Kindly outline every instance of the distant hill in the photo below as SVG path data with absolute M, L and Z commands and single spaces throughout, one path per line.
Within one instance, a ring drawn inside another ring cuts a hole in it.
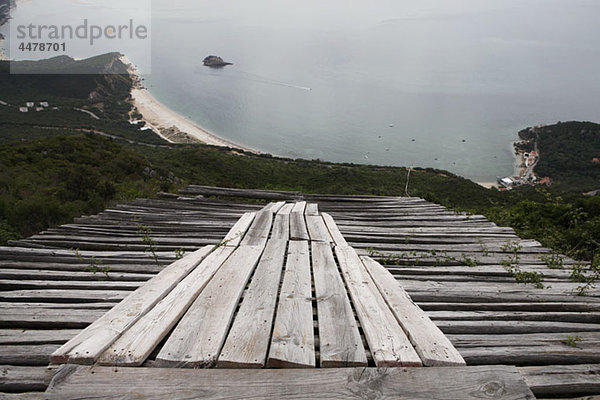
M 130 93 L 133 82 L 127 71 L 127 66 L 121 62 L 119 53 L 110 53 L 83 60 L 75 60 L 69 57 L 61 56 L 39 61 L 0 61 L 0 100 L 8 105 L 0 105 L 0 136 L 17 137 L 24 134 L 37 135 L 40 127 L 49 128 L 64 128 L 87 129 L 105 132 L 111 136 L 116 136 L 139 142 L 158 144 L 166 142 L 151 131 L 141 131 L 142 124 L 132 125 L 128 122 L 133 109 L 130 100 Z M 41 112 L 37 112 L 36 107 L 41 101 L 50 105 Z M 11 74 L 11 67 L 16 70 L 32 72 L 27 74 Z M 28 103 L 34 103 L 25 114 L 19 111 Z M 36 74 L 42 72 L 52 72 L 52 74 Z M 92 117 L 91 113 L 98 118 Z
M 568 191 L 587 191 L 600 189 L 600 124 L 589 122 L 560 122 L 556 124 L 538 127 L 529 130 L 525 130 L 520 133 L 521 139 L 533 139 L 537 141 L 540 159 L 534 170 L 540 177 L 549 176 L 555 184 Z

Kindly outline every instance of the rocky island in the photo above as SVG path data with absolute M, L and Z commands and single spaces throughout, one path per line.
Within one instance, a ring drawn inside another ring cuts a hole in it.
M 205 57 L 203 61 L 203 65 L 206 66 L 213 68 L 219 68 L 223 67 L 227 65 L 232 65 L 232 63 L 226 62 L 220 57 L 214 55 L 210 55 L 206 57 Z

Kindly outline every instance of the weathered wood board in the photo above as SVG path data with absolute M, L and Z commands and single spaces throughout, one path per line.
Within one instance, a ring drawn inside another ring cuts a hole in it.
M 366 355 L 357 325 L 344 284 L 339 272 L 329 243 L 323 242 L 312 242 L 312 260 L 318 316 L 320 351 L 320 367 L 340 367 L 367 366 L 367 360 Z
M 104 352 L 97 361 L 99 365 L 130 366 L 140 366 L 160 342 L 171 330 L 188 309 L 192 303 L 234 251 L 233 247 L 223 246 L 214 251 L 193 271 L 184 279 L 165 297 L 131 327 Z
M 214 366 L 218 355 L 224 342 L 238 302 L 247 283 L 259 260 L 264 248 L 260 246 L 248 246 L 240 245 L 221 267 L 196 299 L 169 337 L 156 358 L 157 363 L 164 365 L 185 367 Z
M 373 357 L 378 367 L 393 366 L 421 366 L 422 362 L 409 340 L 372 280 L 354 249 L 348 246 L 336 246 L 335 251 L 342 273 Z
M 207 246 L 173 263 L 144 285 L 131 294 L 124 300 L 52 354 L 51 359 L 52 363 L 93 363 L 118 337 L 151 309 L 197 266 L 213 250 L 213 246 Z
M 287 247 L 287 240 L 269 240 L 245 295 L 217 362 L 217 368 L 259 368 L 264 366 L 270 339 L 279 285 L 284 264 L 284 260 Z
M 290 241 L 289 245 L 285 270 L 273 331 L 267 364 L 271 367 L 315 367 L 315 362 L 314 334 L 312 308 L 311 277 L 310 257 L 308 242 L 304 241 Z
M 131 398 L 143 398 L 149 400 L 230 399 L 243 398 L 268 399 L 304 399 L 311 398 L 323 400 L 362 399 L 366 398 L 420 400 L 479 400 L 483 398 L 500 398 L 506 400 L 535 400 L 516 367 L 500 366 L 441 368 L 342 368 L 261 370 L 217 369 L 200 370 L 190 369 L 135 368 L 116 369 L 107 367 L 87 367 L 70 365 L 63 366 L 52 382 L 46 393 L 48 400 L 72 400 L 84 398 L 93 393 L 95 399 L 101 400 Z
M 369 257 L 361 257 L 363 263 L 377 287 L 410 340 L 425 366 L 461 366 L 465 365 L 464 359 L 442 332 L 431 320 L 428 315 L 413 302 L 410 297 L 387 270 L 378 263 Z

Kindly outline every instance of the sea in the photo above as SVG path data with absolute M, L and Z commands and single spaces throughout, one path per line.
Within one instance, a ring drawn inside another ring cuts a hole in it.
M 490 182 L 515 172 L 515 158 L 512 146 L 519 130 L 530 126 L 574 120 L 600 121 L 600 2 L 596 0 L 324 0 L 291 1 L 287 0 L 152 0 L 152 35 L 151 68 L 142 69 L 144 84 L 159 101 L 214 133 L 236 143 L 284 157 L 379 165 L 429 167 L 446 170 L 478 182 Z M 234 64 L 217 70 L 201 65 L 207 55 L 217 55 Z M 31 0 L 40 10 L 45 0 Z M 26 12 L 26 3 L 14 12 Z

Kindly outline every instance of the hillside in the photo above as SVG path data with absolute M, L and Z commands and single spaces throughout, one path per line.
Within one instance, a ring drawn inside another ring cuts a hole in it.
M 535 171 L 539 177 L 550 177 L 553 183 L 568 191 L 590 191 L 600 189 L 600 125 L 592 122 L 576 122 L 572 121 L 526 129 L 520 132 L 519 136 L 530 143 L 537 142 L 540 155 L 540 159 L 535 167 Z
M 22 135 L 39 135 L 39 129 L 43 128 L 47 130 L 63 128 L 93 130 L 139 142 L 159 144 L 166 141 L 150 132 L 139 130 L 144 124 L 132 125 L 128 122 L 132 107 L 129 101 L 132 81 L 127 72 L 126 66 L 119 60 L 120 54 L 110 53 L 104 55 L 78 61 L 65 56 L 34 62 L 12 62 L 13 67 L 23 71 L 54 71 L 54 74 L 10 74 L 11 63 L 7 61 L 0 61 L 0 101 L 7 104 L 0 103 L 0 133 L 4 138 L 9 137 L 17 138 Z M 34 103 L 24 113 L 19 108 L 26 107 L 28 103 Z M 40 107 L 40 103 L 47 103 L 48 107 Z

